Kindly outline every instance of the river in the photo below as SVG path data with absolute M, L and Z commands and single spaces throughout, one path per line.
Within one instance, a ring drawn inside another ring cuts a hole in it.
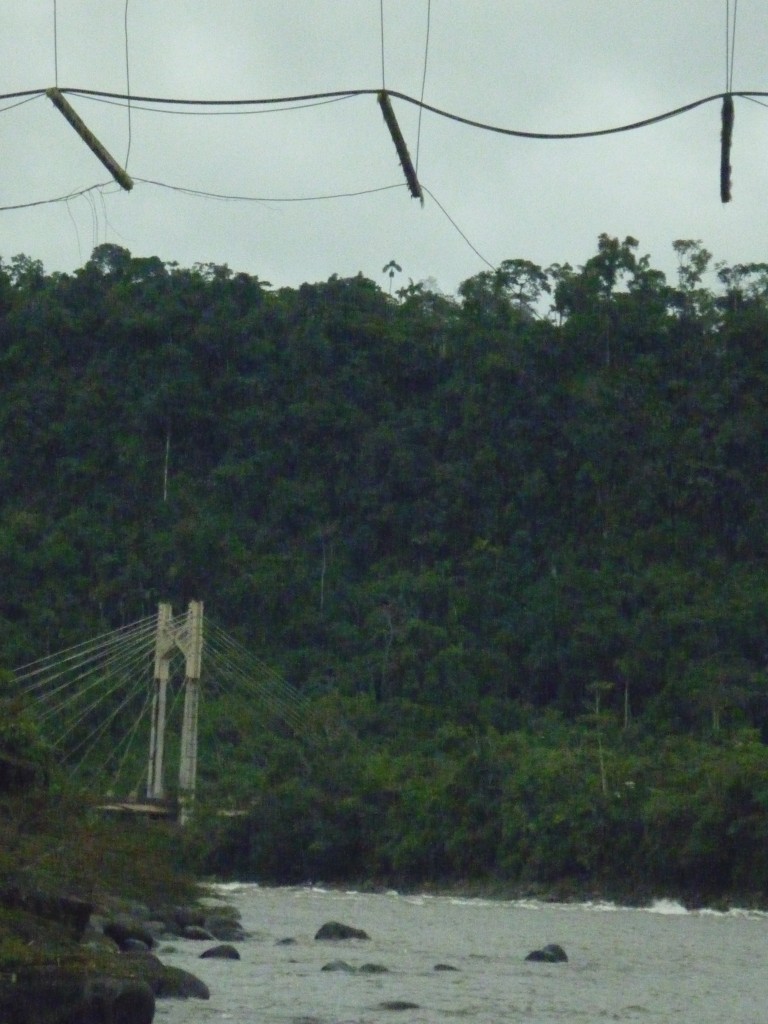
M 687 912 L 677 904 L 662 901 L 647 909 L 626 909 L 607 904 L 558 904 L 429 896 L 328 891 L 317 887 L 273 888 L 239 884 L 217 887 L 218 896 L 236 905 L 251 939 L 239 945 L 241 961 L 199 959 L 200 944 L 180 943 L 159 953 L 165 962 L 190 970 L 210 985 L 211 1001 L 159 1001 L 155 1020 L 161 1024 L 366 1024 L 434 1024 L 455 1019 L 490 1024 L 531 1021 L 547 1024 L 596 1024 L 607 1021 L 690 1024 L 760 1024 L 768 1019 L 768 915 L 758 912 Z M 365 930 L 370 941 L 321 942 L 313 939 L 318 927 L 331 919 Z M 569 962 L 556 964 L 525 962 L 525 954 L 548 943 L 561 944 Z M 348 973 L 321 971 L 322 966 L 339 958 L 356 968 L 371 963 L 387 968 L 387 973 Z M 417 1005 L 399 1011 L 382 1006 L 393 1000 Z M 456 970 L 434 970 L 439 963 Z

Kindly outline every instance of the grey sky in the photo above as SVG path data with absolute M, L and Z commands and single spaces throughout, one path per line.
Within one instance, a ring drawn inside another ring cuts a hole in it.
M 186 266 L 199 262 L 223 263 L 283 286 L 361 272 L 385 285 L 382 267 L 393 257 L 403 268 L 402 282 L 433 277 L 446 292 L 485 267 L 429 195 L 423 209 L 410 197 L 374 95 L 299 110 L 228 116 L 173 115 L 131 108 L 130 124 L 126 107 L 69 97 L 84 121 L 132 176 L 211 192 L 268 198 L 262 203 L 208 201 L 140 183 L 127 195 L 113 185 L 65 203 L 0 214 L 0 255 L 5 259 L 20 251 L 42 260 L 47 270 L 70 270 L 86 261 L 94 245 L 109 242 Z M 418 109 L 393 99 L 394 108 L 414 160 L 418 141 L 419 177 L 483 256 L 494 265 L 508 258 L 581 263 L 594 252 L 598 233 L 635 236 L 656 265 L 674 274 L 673 239 L 700 238 L 718 259 L 735 262 L 765 259 L 768 131 L 767 107 L 737 98 L 733 151 L 733 203 L 722 205 L 719 198 L 720 102 L 651 127 L 606 138 L 563 142 L 523 140 L 485 133 L 424 112 L 418 136 Z M 727 0 L 432 0 L 425 101 L 463 116 L 509 128 L 555 132 L 588 130 L 632 122 L 725 89 Z M 127 19 L 131 94 L 198 98 L 256 98 L 382 86 L 380 0 L 128 0 Z M 126 0 L 1 0 L 0 93 L 52 85 L 126 92 Z M 1 113 L 0 206 L 46 199 L 107 180 L 109 175 L 44 96 Z M 385 86 L 419 97 L 424 67 L 427 0 L 383 0 Z M 740 0 L 732 70 L 734 90 L 767 90 L 768 10 L 763 0 Z M 403 185 L 399 188 L 355 198 L 291 204 L 273 200 Z

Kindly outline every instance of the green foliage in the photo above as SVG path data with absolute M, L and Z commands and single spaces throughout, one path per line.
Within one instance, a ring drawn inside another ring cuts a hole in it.
M 764 629 L 768 607 L 768 494 L 763 473 L 768 432 L 768 280 L 765 264 L 714 265 L 718 291 L 707 286 L 712 255 L 697 241 L 677 240 L 678 281 L 670 286 L 633 239 L 603 236 L 584 265 L 542 267 L 515 257 L 464 282 L 454 298 L 413 283 L 392 296 L 363 276 L 283 289 L 212 264 L 185 269 L 105 244 L 76 273 L 47 275 L 38 262 L 19 255 L 0 268 L 0 659 L 12 666 L 153 613 L 157 601 L 203 598 L 212 616 L 297 687 L 311 705 L 322 743 L 306 748 L 237 699 L 219 701 L 200 775 L 204 797 L 224 782 L 247 816 L 223 820 L 191 842 L 198 862 L 276 875 L 598 877 L 625 863 L 630 877 L 747 886 L 750 862 L 761 864 L 763 789 L 756 755 L 768 733 Z M 9 705 L 0 740 L 15 757 L 45 760 L 35 735 Z M 708 750 L 721 788 L 688 801 L 683 780 L 695 776 Z M 344 708 L 350 727 L 339 736 L 330 726 L 330 707 Z

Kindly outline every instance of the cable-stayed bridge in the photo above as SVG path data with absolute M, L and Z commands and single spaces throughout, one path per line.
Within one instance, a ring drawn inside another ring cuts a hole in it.
M 112 808 L 164 815 L 176 814 L 184 822 L 196 795 L 200 721 L 226 707 L 258 706 L 300 734 L 305 728 L 306 702 L 298 691 L 219 627 L 204 617 L 202 602 L 191 602 L 186 612 L 175 616 L 169 604 L 160 604 L 156 614 L 15 669 L 15 693 L 22 698 L 60 762 Z

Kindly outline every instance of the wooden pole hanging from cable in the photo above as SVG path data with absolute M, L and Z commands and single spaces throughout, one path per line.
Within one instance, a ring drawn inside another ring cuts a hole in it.
M 734 118 L 734 109 L 733 98 L 729 93 L 723 97 L 723 102 L 721 114 L 722 123 L 721 136 L 720 188 L 721 203 L 731 202 L 731 172 L 730 155 Z
M 400 160 L 409 190 L 413 198 L 418 198 L 423 206 L 424 200 L 422 190 L 420 185 L 404 139 L 401 132 L 392 107 L 388 94 L 385 90 L 380 90 L 377 98 L 386 124 L 388 128 Z
M 46 90 L 46 94 L 81 138 L 107 169 L 116 181 L 124 190 L 129 191 L 133 188 L 134 182 L 124 169 L 120 167 L 113 157 L 87 127 L 57 87 L 53 87 Z

